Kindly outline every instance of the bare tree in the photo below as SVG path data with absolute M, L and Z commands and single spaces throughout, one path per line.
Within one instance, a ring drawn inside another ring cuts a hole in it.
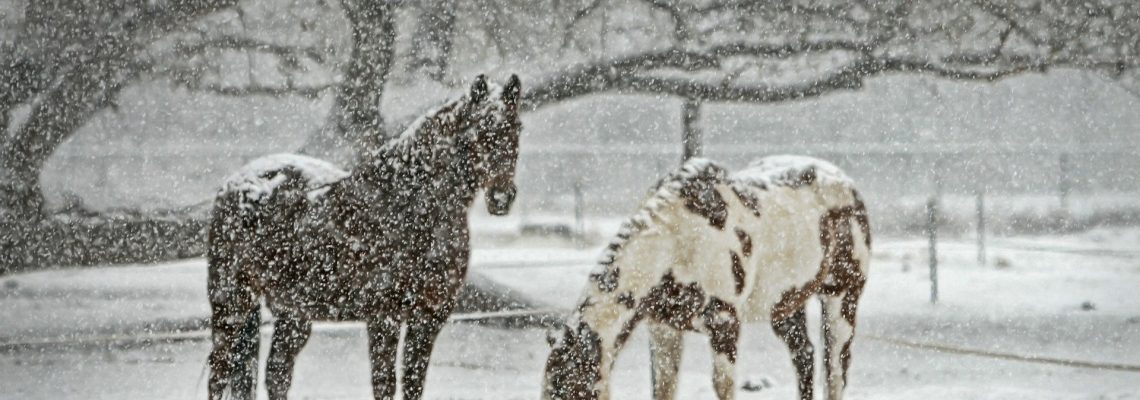
M 0 237 L 6 255 L 0 256 L 0 266 L 34 262 L 34 254 L 50 244 L 52 224 L 45 220 L 39 174 L 51 154 L 99 111 L 115 108 L 116 99 L 124 87 L 146 80 L 165 80 L 178 87 L 223 96 L 318 96 L 328 88 L 341 87 L 330 127 L 316 137 L 311 151 L 329 153 L 330 147 L 348 144 L 366 146 L 384 139 L 364 132 L 378 132 L 382 124 L 378 107 L 392 56 L 391 44 L 395 37 L 391 2 L 345 0 L 343 9 L 352 29 L 352 55 L 341 85 L 334 83 L 299 85 L 291 77 L 335 64 L 335 49 L 322 48 L 317 41 L 276 42 L 218 27 L 245 18 L 238 0 L 196 0 L 162 1 L 111 0 L 84 1 L 46 0 L 22 4 L 22 17 L 1 43 L 0 67 L 0 127 L 6 128 L 0 138 L 0 222 L 6 234 Z M 280 82 L 267 84 L 252 77 L 243 85 L 228 85 L 216 66 L 224 52 L 272 55 L 285 78 Z M 13 120 L 21 106 L 31 110 L 25 117 Z M 286 8 L 291 1 L 263 0 Z
M 390 1 L 354 0 L 342 0 L 351 25 L 352 53 L 344 73 L 330 121 L 322 131 L 310 139 L 302 151 L 344 162 L 353 159 L 364 150 L 378 146 L 388 138 L 383 132 L 384 124 L 380 104 L 388 74 L 393 64 L 396 35 L 395 20 L 395 3 Z
M 98 111 L 114 108 L 119 91 L 137 81 L 163 79 L 183 88 L 225 96 L 321 96 L 336 90 L 335 106 L 324 129 L 311 136 L 301 151 L 348 163 L 359 150 L 375 146 L 388 137 L 379 104 L 391 71 L 424 71 L 432 80 L 485 68 L 491 59 L 529 76 L 523 107 L 532 110 L 585 95 L 611 91 L 676 96 L 685 100 L 687 115 L 696 116 L 702 101 L 765 103 L 793 101 L 861 88 L 868 78 L 895 73 L 923 74 L 954 80 L 990 82 L 1014 76 L 1060 68 L 1091 70 L 1140 94 L 1140 3 L 1130 0 L 987 0 L 948 2 L 937 0 L 818 0 L 762 2 L 742 0 L 497 0 L 404 2 L 357 0 L 311 2 L 348 19 L 346 56 L 318 40 L 280 40 L 217 29 L 250 4 L 287 6 L 303 0 L 165 0 L 13 1 L 23 14 L 0 32 L 0 125 L 6 129 L 0 140 L 0 224 L 30 226 L 44 217 L 39 174 L 48 157 Z M 228 84 L 215 67 L 225 53 L 272 55 L 285 78 L 267 82 L 251 78 L 241 85 Z M 409 60 L 396 60 L 399 8 L 411 8 L 420 22 L 410 35 Z M 294 79 L 317 69 L 325 72 L 327 79 Z M 282 32 L 305 31 L 308 23 L 302 19 Z M 405 61 L 409 68 L 392 68 Z
M 1041 73 L 1058 67 L 1096 71 L 1128 87 L 1140 86 L 1140 3 L 1122 0 L 1078 1 L 1057 0 L 948 2 L 932 0 L 782 2 L 641 0 L 620 3 L 619 13 L 660 13 L 649 28 L 661 32 L 642 46 L 604 57 L 590 56 L 593 49 L 585 48 L 589 62 L 575 63 L 557 72 L 542 74 L 545 78 L 530 90 L 527 105 L 531 110 L 570 98 L 603 91 L 664 94 L 699 100 L 762 103 L 790 101 L 861 88 L 867 78 L 890 73 L 927 74 L 953 80 L 992 81 L 1027 73 Z M 569 15 L 563 36 L 570 38 L 593 33 L 581 27 L 591 18 L 600 18 L 595 10 L 608 2 L 595 1 Z M 570 46 L 574 40 L 566 39 L 563 46 Z
M 411 53 L 407 65 L 407 71 L 412 72 L 422 71 L 428 78 L 438 82 L 443 82 L 447 74 L 456 30 L 456 15 L 459 4 L 454 0 L 432 0 L 419 2 L 416 29 L 412 37 Z

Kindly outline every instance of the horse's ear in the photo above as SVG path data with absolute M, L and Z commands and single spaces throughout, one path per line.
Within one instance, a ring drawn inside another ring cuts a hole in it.
M 521 90 L 521 82 L 516 74 L 512 74 L 503 90 L 503 101 L 510 103 L 515 104 L 520 96 Z
M 481 74 L 476 77 L 476 78 L 471 87 L 470 92 L 470 98 L 473 103 L 477 103 L 483 101 L 488 96 L 488 88 L 485 75 Z

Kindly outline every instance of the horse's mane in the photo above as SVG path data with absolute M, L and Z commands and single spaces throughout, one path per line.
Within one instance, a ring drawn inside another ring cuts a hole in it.
M 369 150 L 365 155 L 365 159 L 377 166 L 384 164 L 391 167 L 398 168 L 407 166 L 416 159 L 417 151 L 423 151 L 417 144 L 421 144 L 430 135 L 434 134 L 446 123 L 454 123 L 458 117 L 456 113 L 460 112 L 465 108 L 467 101 L 466 96 L 461 96 L 447 102 L 443 105 L 432 109 L 419 117 L 400 134 L 377 149 Z
M 628 242 L 639 233 L 653 226 L 661 219 L 659 212 L 662 207 L 680 199 L 680 192 L 686 185 L 698 180 L 710 180 L 716 182 L 727 180 L 728 171 L 722 166 L 708 159 L 702 158 L 693 158 L 684 163 L 681 167 L 671 172 L 660 180 L 656 184 L 650 191 L 649 196 L 632 216 L 623 222 L 616 236 L 611 241 L 599 258 L 598 262 L 601 267 L 608 268 L 616 259 Z
M 453 126 L 460 123 L 460 113 L 473 111 L 469 95 L 465 93 L 449 100 L 440 106 L 432 108 L 418 117 L 398 135 L 384 144 L 380 148 L 368 151 L 365 156 L 366 160 L 375 165 L 385 164 L 396 169 L 409 166 L 416 160 L 419 152 L 432 150 L 423 148 L 417 145 L 432 145 L 429 136 L 435 134 L 444 127 Z M 488 82 L 488 94 L 486 99 L 478 104 L 483 107 L 500 98 L 503 89 L 499 85 Z

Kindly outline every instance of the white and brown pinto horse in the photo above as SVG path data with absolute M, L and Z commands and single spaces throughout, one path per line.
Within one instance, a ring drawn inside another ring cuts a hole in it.
M 823 313 L 824 361 L 828 399 L 839 400 L 845 387 L 858 301 L 866 279 L 871 239 L 866 211 L 852 181 L 840 169 L 822 160 L 793 156 L 777 156 L 760 159 L 746 169 L 730 175 L 722 167 L 705 159 L 693 159 L 661 181 L 637 214 L 628 220 L 603 254 L 578 307 L 552 342 L 553 348 L 546 365 L 543 399 L 608 399 L 608 379 L 617 355 L 639 321 L 649 322 L 654 396 L 657 400 L 674 398 L 684 330 L 708 334 L 714 357 L 714 388 L 720 399 L 733 399 L 738 340 L 743 322 L 768 321 L 790 349 L 802 399 L 813 398 L 813 349 L 806 327 L 805 304 L 812 296 L 820 296 Z

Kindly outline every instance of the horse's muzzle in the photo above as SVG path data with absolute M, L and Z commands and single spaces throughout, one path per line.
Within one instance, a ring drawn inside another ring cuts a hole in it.
M 517 188 L 512 184 L 504 188 L 493 187 L 486 189 L 485 198 L 487 205 L 487 209 L 490 214 L 497 216 L 501 216 L 505 215 L 509 212 L 515 198 Z

